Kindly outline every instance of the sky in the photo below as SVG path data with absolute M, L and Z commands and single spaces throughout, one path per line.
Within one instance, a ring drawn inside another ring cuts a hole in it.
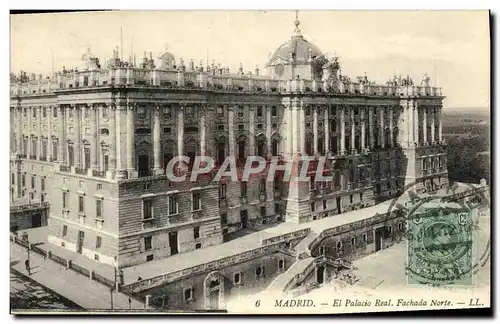
M 53 64 L 56 71 L 64 67 L 78 66 L 87 48 L 102 61 L 111 57 L 114 49 L 123 42 L 123 58 L 128 59 L 132 47 L 139 63 L 145 51 L 156 56 L 167 49 L 179 59 L 183 58 L 186 63 L 193 58 L 197 66 L 201 60 L 214 60 L 230 67 L 234 73 L 242 63 L 245 71 L 254 70 L 257 64 L 262 72 L 270 54 L 283 43 L 289 40 L 294 30 L 295 11 L 117 11 L 52 14 L 11 15 L 11 72 L 22 71 L 51 74 Z M 487 11 L 321 11 L 299 11 L 300 28 L 305 38 L 330 57 L 338 54 L 343 74 L 353 78 L 366 72 L 369 79 L 384 84 L 393 74 L 410 75 L 418 85 L 426 72 L 431 79 L 431 83 L 443 88 L 444 108 L 475 107 L 489 107 L 490 91 L 490 63 L 489 18 Z

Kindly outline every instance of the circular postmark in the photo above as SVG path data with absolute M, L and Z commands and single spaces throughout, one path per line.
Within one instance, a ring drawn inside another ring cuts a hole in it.
M 418 186 L 414 184 L 406 186 L 404 194 L 391 202 L 389 212 L 395 209 L 404 213 L 406 220 L 405 235 L 407 246 L 407 259 L 406 263 L 407 283 L 413 285 L 454 286 L 473 286 L 473 275 L 483 266 L 489 258 L 490 250 L 490 239 L 485 243 L 485 234 L 481 233 L 480 222 L 484 228 L 484 211 L 489 210 L 488 187 L 484 184 L 480 185 L 459 183 L 431 193 L 424 193 L 416 194 Z M 479 257 L 474 249 L 474 243 L 480 235 L 486 250 Z

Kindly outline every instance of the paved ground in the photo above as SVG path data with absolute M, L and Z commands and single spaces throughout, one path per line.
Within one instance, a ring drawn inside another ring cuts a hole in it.
M 60 265 L 50 260 L 45 260 L 36 253 L 30 252 L 31 272 L 30 278 L 88 310 L 96 309 L 94 310 L 111 309 L 111 293 L 109 288 L 71 270 L 67 270 Z M 24 263 L 27 258 L 27 253 L 26 249 L 10 241 L 10 257 L 11 267 L 17 271 L 28 276 Z M 128 296 L 116 291 L 113 295 L 113 309 L 129 309 Z M 144 309 L 143 304 L 135 300 L 132 300 L 132 309 Z

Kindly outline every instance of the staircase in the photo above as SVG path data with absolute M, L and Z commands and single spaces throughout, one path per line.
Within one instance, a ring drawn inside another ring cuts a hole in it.
M 275 278 L 271 283 L 266 290 L 271 291 L 284 292 L 287 286 L 294 280 L 298 280 L 302 277 L 307 275 L 308 269 L 312 265 L 314 265 L 315 258 L 311 257 L 307 257 L 307 258 L 296 261 L 288 270 Z M 313 269 L 314 267 L 310 268 Z

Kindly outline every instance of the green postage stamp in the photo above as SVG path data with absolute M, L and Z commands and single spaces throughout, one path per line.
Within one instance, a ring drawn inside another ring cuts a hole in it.
M 453 202 L 443 202 L 438 199 L 422 203 L 408 214 L 407 266 L 407 281 L 409 285 L 460 286 L 469 286 L 473 285 L 472 276 L 472 238 L 473 222 L 471 210 L 464 205 Z

